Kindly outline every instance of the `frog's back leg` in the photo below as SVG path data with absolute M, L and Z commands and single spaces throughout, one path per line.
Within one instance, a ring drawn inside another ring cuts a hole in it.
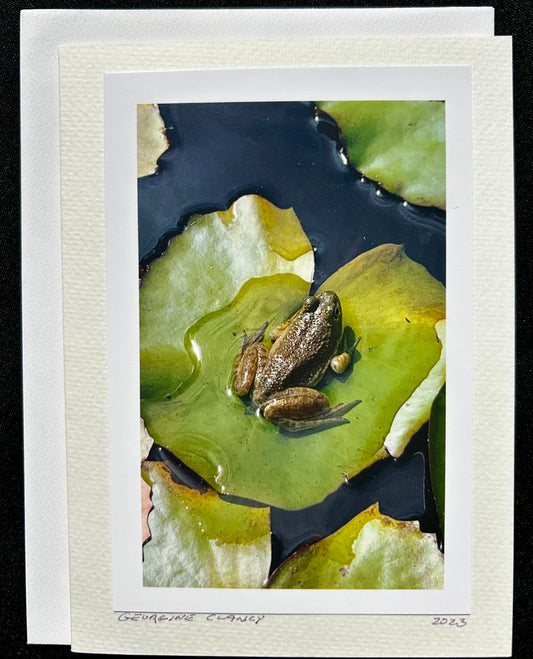
M 297 432 L 314 429 L 318 430 L 350 422 L 343 415 L 360 402 L 359 400 L 344 404 L 337 405 L 330 409 L 328 398 L 320 391 L 307 387 L 291 387 L 272 396 L 262 407 L 264 417 L 273 424 L 292 432 Z
M 277 393 L 267 400 L 263 407 L 263 414 L 266 419 L 277 425 L 285 419 L 291 419 L 296 420 L 309 418 L 329 409 L 329 402 L 327 397 L 321 392 L 315 389 L 308 387 L 291 387 Z
M 251 392 L 256 374 L 261 370 L 268 356 L 268 348 L 261 343 L 254 342 L 237 355 L 234 362 L 233 377 L 233 384 L 235 393 L 240 397 L 245 396 Z

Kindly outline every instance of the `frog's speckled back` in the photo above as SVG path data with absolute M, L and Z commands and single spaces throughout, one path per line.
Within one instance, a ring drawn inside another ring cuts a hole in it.
M 269 352 L 269 366 L 262 374 L 255 386 L 261 390 L 256 392 L 262 399 L 289 387 L 300 386 L 314 386 L 320 381 L 337 349 L 342 333 L 342 317 L 339 300 L 333 292 L 325 292 L 319 296 L 317 308 L 309 310 L 304 306 L 274 344 Z

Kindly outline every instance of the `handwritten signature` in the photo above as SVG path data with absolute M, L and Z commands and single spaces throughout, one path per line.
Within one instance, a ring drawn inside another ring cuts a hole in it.
M 193 613 L 180 613 L 172 614 L 168 613 L 134 612 L 120 612 L 117 618 L 118 622 L 147 622 L 155 624 L 164 623 L 181 622 L 188 623 L 203 620 L 210 622 L 240 623 L 259 624 L 265 617 L 265 615 L 255 615 L 221 614 L 211 613 L 207 614 Z

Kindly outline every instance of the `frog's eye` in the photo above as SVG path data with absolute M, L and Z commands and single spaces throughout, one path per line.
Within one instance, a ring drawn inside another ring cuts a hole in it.
M 319 301 L 317 297 L 313 296 L 308 296 L 304 299 L 303 306 L 306 311 L 313 311 L 318 307 Z
M 336 320 L 339 318 L 341 311 L 340 306 L 336 304 L 329 304 L 324 308 L 323 312 L 324 318 L 325 318 L 331 321 Z

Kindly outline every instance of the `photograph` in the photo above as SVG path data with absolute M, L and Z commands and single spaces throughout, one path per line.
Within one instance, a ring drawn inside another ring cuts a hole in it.
M 137 200 L 139 284 L 138 290 L 141 472 L 142 576 L 144 588 L 443 590 L 445 569 L 446 371 L 446 100 L 295 100 L 161 103 L 137 103 Z

